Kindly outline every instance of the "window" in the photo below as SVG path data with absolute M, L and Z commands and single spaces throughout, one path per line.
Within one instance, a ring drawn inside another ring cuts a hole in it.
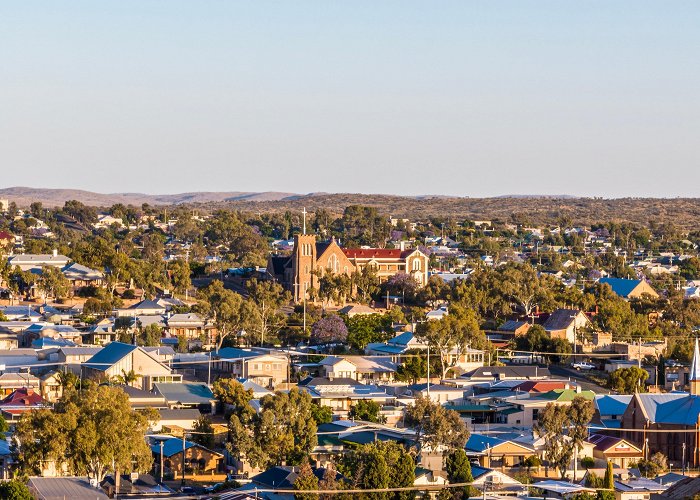
M 421 269 L 421 262 L 419 259 L 415 259 L 413 262 L 413 270 L 416 271 L 420 271 Z
M 338 261 L 337 257 L 334 253 L 333 255 L 331 255 L 328 261 L 328 268 L 333 272 L 337 273 L 338 269 Z

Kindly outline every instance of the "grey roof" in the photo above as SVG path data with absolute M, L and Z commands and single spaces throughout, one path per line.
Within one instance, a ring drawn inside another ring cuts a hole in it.
M 155 301 L 149 299 L 148 298 L 129 307 L 128 309 L 156 309 L 165 310 L 165 307 L 161 305 Z
M 512 320 L 508 320 L 498 327 L 498 331 L 503 331 L 512 332 L 523 326 L 528 323 L 525 321 Z
M 566 329 L 574 322 L 575 318 L 581 311 L 577 309 L 556 309 L 543 324 L 544 329 L 548 331 L 553 331 Z
M 214 395 L 209 387 L 204 383 L 155 383 L 154 388 L 156 392 L 161 394 L 169 402 L 173 402 L 185 404 L 208 404 L 215 399 Z
M 159 409 L 158 411 L 162 420 L 196 420 L 201 417 L 201 413 L 197 409 L 187 408 L 181 409 Z
M 49 500 L 67 498 L 73 500 L 97 500 L 108 499 L 108 496 L 101 490 L 91 487 L 87 478 L 83 477 L 33 477 L 29 479 L 29 487 L 36 493 L 39 500 Z
M 484 378 L 488 377 L 501 379 L 508 378 L 547 378 L 551 376 L 548 368 L 529 365 L 522 366 L 488 366 L 480 367 L 470 373 L 464 374 L 463 377 Z

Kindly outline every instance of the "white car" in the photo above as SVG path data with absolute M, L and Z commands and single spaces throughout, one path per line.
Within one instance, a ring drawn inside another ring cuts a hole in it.
M 596 368 L 595 365 L 594 365 L 589 362 L 583 361 L 578 361 L 580 362 L 575 362 L 570 365 L 577 370 L 592 370 Z

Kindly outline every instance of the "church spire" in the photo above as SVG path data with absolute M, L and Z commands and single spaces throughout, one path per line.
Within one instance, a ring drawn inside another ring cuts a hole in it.
M 306 218 L 307 212 L 304 206 L 302 211 L 303 217 L 303 225 L 302 234 L 305 235 L 306 233 Z
M 700 350 L 698 342 L 698 338 L 696 336 L 695 343 L 694 354 L 689 374 L 690 392 L 693 395 L 700 395 Z

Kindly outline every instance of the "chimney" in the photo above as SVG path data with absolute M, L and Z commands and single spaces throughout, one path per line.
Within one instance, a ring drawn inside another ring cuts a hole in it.
M 405 249 L 406 242 L 404 241 L 400 241 L 400 250 L 403 252 Z
M 52 252 L 53 257 L 57 257 L 58 253 L 57 255 L 57 249 L 54 248 Z

